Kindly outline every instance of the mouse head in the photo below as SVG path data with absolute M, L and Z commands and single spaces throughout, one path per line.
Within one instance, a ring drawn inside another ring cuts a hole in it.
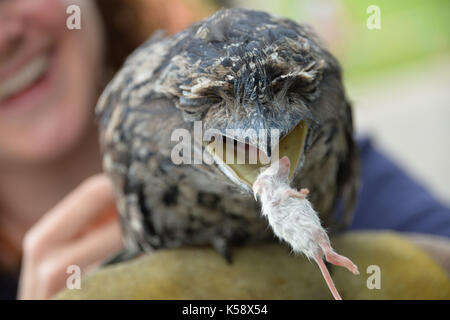
M 276 188 L 277 185 L 281 183 L 289 183 L 289 177 L 290 161 L 288 157 L 284 155 L 280 160 L 273 163 L 270 166 L 262 168 L 260 173 L 253 185 L 255 200 L 257 199 L 257 195 L 261 193 L 264 189 L 269 188 Z

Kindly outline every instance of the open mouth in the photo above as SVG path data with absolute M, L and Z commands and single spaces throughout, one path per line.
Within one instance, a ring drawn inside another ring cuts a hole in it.
M 26 90 L 31 87 L 41 79 L 47 71 L 49 67 L 49 54 L 43 54 L 36 57 L 30 61 L 14 74 L 4 81 L 0 86 L 0 101 L 4 101 L 10 98 L 18 95 L 22 92 Z
M 251 193 L 253 184 L 260 172 L 260 168 L 267 166 L 270 162 L 275 161 L 286 155 L 290 159 L 291 165 L 289 175 L 290 179 L 301 161 L 308 131 L 308 127 L 305 121 L 300 121 L 300 123 L 296 126 L 286 135 L 282 138 L 278 144 L 274 143 L 274 148 L 269 156 L 262 150 L 252 145 L 225 137 L 224 140 L 228 143 L 224 143 L 222 152 L 218 152 L 211 146 L 212 144 L 205 145 L 206 150 L 212 155 L 221 171 L 233 181 Z M 250 157 L 250 151 L 252 151 L 258 156 Z M 233 147 L 228 146 L 231 139 Z M 278 150 L 278 152 L 273 152 L 273 150 Z

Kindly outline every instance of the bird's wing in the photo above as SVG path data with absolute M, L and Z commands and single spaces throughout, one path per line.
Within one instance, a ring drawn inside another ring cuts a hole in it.
M 184 121 L 177 115 L 178 111 L 168 97 L 158 92 L 156 85 L 156 80 L 174 45 L 173 39 L 164 37 L 163 33 L 157 33 L 130 55 L 119 72 L 115 76 L 105 89 L 98 102 L 96 110 L 96 114 L 100 129 L 101 145 L 104 156 L 103 160 L 104 168 L 114 182 L 115 191 L 125 237 L 125 246 L 132 251 L 152 248 L 141 248 L 149 244 L 148 238 L 155 237 L 149 242 L 156 245 L 159 241 L 152 224 L 147 221 L 149 213 L 145 203 L 143 179 L 148 178 L 146 173 L 155 175 L 170 154 L 170 146 L 165 142 L 170 141 L 171 128 L 184 126 Z M 171 184 L 169 179 L 161 179 L 161 183 Z M 164 184 L 160 189 L 168 187 Z

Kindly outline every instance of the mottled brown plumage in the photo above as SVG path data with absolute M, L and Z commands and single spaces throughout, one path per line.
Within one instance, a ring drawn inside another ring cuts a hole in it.
M 326 225 L 332 229 L 348 223 L 355 203 L 358 183 L 358 160 L 352 136 L 353 132 L 351 110 L 342 85 L 340 67 L 309 27 L 261 12 L 239 9 L 223 10 L 171 37 L 157 34 L 135 51 L 105 90 L 97 106 L 104 157 L 104 167 L 113 180 L 128 249 L 132 251 L 149 251 L 159 248 L 211 244 L 226 256 L 229 245 L 267 241 L 274 238 L 261 215 L 259 206 L 252 197 L 250 184 L 236 177 L 233 170 L 223 165 L 191 164 L 175 165 L 171 159 L 172 148 L 178 143 L 170 140 L 174 129 L 184 128 L 193 132 L 193 120 L 201 120 L 203 129 L 215 128 L 230 139 L 257 147 L 270 157 L 272 152 L 270 143 L 257 145 L 257 136 L 230 136 L 225 130 L 231 128 L 254 129 L 280 129 L 281 138 L 286 137 L 302 124 L 308 127 L 307 135 L 285 148 L 298 148 L 301 156 L 291 178 L 295 188 L 306 187 L 311 190 L 310 199 Z M 337 219 L 331 215 L 340 198 L 345 213 Z M 196 144 L 197 152 L 203 150 L 204 146 Z

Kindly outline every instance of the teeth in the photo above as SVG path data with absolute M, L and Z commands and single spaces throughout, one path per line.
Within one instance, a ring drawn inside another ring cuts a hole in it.
M 42 76 L 47 69 L 49 64 L 49 59 L 47 55 L 44 55 L 37 57 L 23 67 L 11 77 L 0 84 L 0 101 L 9 98 L 9 97 L 22 91 L 28 87 L 38 79 Z

